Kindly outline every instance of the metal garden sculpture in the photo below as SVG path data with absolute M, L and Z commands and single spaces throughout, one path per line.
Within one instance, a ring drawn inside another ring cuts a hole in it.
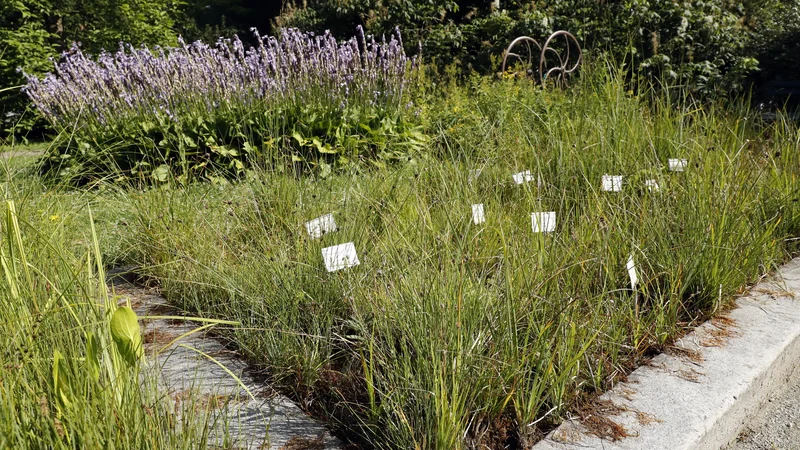
M 544 87 L 547 81 L 562 86 L 568 86 L 567 77 L 577 69 L 582 60 L 582 50 L 576 38 L 569 32 L 561 30 L 550 35 L 543 46 L 531 37 L 523 36 L 514 39 L 505 51 L 502 67 L 502 74 L 508 69 L 516 76 L 530 76 L 540 81 Z M 534 65 L 537 55 L 539 59 L 538 72 Z M 512 68 L 522 68 L 522 71 L 513 72 Z

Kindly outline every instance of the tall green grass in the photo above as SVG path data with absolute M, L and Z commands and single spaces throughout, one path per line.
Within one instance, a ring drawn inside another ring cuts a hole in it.
M 788 238 L 800 232 L 800 216 L 797 204 L 798 136 L 795 125 L 784 120 L 765 125 L 743 105 L 696 104 L 661 91 L 633 95 L 613 71 L 589 69 L 572 90 L 546 92 L 525 82 L 473 78 L 466 86 L 450 86 L 428 100 L 425 113 L 433 139 L 429 152 L 404 164 L 377 171 L 354 168 L 324 179 L 259 170 L 237 184 L 208 184 L 130 194 L 127 201 L 137 217 L 128 241 L 136 246 L 135 260 L 145 264 L 171 300 L 186 308 L 244 323 L 225 333 L 251 360 L 263 367 L 272 380 L 366 447 L 440 449 L 528 445 L 583 397 L 605 389 L 647 355 L 664 347 L 690 326 L 728 306 L 736 293 L 789 256 Z M 354 241 L 362 265 L 335 273 L 325 272 L 320 248 Z M 333 211 L 340 230 L 316 240 L 308 239 L 302 222 Z M 530 213 L 557 211 L 557 232 L 545 235 L 531 232 Z M 624 175 L 623 192 L 601 192 L 602 174 Z M 629 254 L 635 257 L 641 283 L 633 292 L 625 266 Z M 528 169 L 542 181 L 515 186 L 510 174 Z M 469 211 L 472 203 L 485 204 L 487 223 L 474 226 Z M 668 172 L 667 158 L 688 158 L 686 172 Z M 657 179 L 660 191 L 645 189 L 647 179 Z M 468 171 L 481 168 L 483 173 L 471 183 Z
M 143 361 L 136 356 L 142 350 L 135 314 L 127 325 L 132 333 L 127 352 L 120 345 L 120 336 L 111 329 L 119 325 L 117 299 L 109 295 L 104 282 L 102 263 L 93 225 L 88 232 L 91 239 L 83 244 L 83 254 L 76 254 L 63 238 L 67 236 L 57 219 L 37 220 L 36 199 L 24 194 L 18 201 L 3 200 L 0 218 L 0 311 L 2 357 L 0 364 L 0 448 L 17 449 L 98 448 L 136 449 L 204 448 L 210 438 L 204 412 L 191 406 L 172 405 L 157 386 L 155 372 L 144 371 Z M 3 186 L 4 196 L 11 196 L 19 185 L 6 180 Z
M 526 82 L 473 78 L 465 85 L 427 83 L 430 89 L 421 117 L 428 129 L 428 149 L 382 170 L 357 163 L 321 177 L 263 169 L 248 170 L 237 183 L 171 184 L 136 192 L 102 184 L 91 190 L 49 190 L 32 180 L 2 185 L 6 195 L 20 200 L 30 227 L 21 221 L 29 266 L 38 267 L 80 309 L 77 322 L 60 300 L 53 300 L 49 317 L 71 326 L 44 328 L 54 345 L 34 346 L 42 363 L 27 362 L 34 372 L 16 375 L 17 383 L 39 383 L 32 391 L 52 395 L 52 348 L 58 348 L 77 379 L 84 380 L 86 330 L 108 339 L 107 312 L 79 295 L 92 292 L 94 264 L 100 257 L 109 264 L 141 263 L 174 303 L 204 315 L 235 320 L 243 325 L 220 330 L 278 386 L 366 448 L 410 448 L 429 449 L 525 447 L 585 398 L 605 389 L 650 353 L 663 348 L 689 327 L 729 306 L 735 293 L 789 257 L 800 228 L 797 180 L 800 163 L 797 124 L 784 120 L 765 124 L 742 103 L 700 105 L 667 90 L 634 94 L 625 90 L 621 73 L 590 66 L 571 90 L 543 90 Z M 145 409 L 86 391 L 87 413 L 72 429 L 75 436 L 105 436 L 130 419 L 140 424 L 115 446 L 203 446 L 187 432 L 172 434 L 167 414 L 150 416 Z M 324 271 L 321 248 L 354 241 L 362 265 L 334 273 Z M 15 322 L 7 340 L 18 347 L 35 332 L 34 303 L 13 298 Z M 302 223 L 332 211 L 340 229 L 317 240 L 309 239 Z M 530 213 L 556 210 L 558 226 L 553 234 L 532 234 Z M 37 396 L 16 388 L 6 392 L 44 424 Z M 601 175 L 624 175 L 623 192 L 602 192 Z M 630 254 L 636 261 L 641 285 L 632 291 L 625 265 Z M 473 225 L 470 204 L 484 203 L 487 223 Z M 514 185 L 510 174 L 526 170 L 535 174 L 532 183 Z M 689 159 L 685 172 L 667 171 L 667 158 Z M 87 203 L 96 214 L 97 233 L 89 233 Z M 52 301 L 39 281 L 37 306 Z M 647 190 L 645 180 L 656 179 L 660 191 Z M 147 389 L 128 393 L 149 399 L 153 392 Z M 18 284 L 25 286 L 26 274 L 12 271 Z M 51 423 L 55 400 L 48 397 Z M 19 433 L 21 425 L 2 425 Z M 472 169 L 483 171 L 470 181 Z M 104 425 L 88 430 L 93 420 Z

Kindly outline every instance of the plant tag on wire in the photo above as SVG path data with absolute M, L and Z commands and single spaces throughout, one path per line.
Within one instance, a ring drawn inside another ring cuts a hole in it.
M 688 164 L 688 159 L 668 159 L 668 166 L 670 171 L 675 172 L 683 172 Z
M 322 249 L 322 254 L 327 271 L 332 272 L 359 265 L 360 262 L 357 256 L 356 250 L 353 242 L 349 242 L 344 244 L 328 247 Z
M 635 263 L 632 253 L 629 257 L 626 265 L 630 280 L 632 289 L 635 290 L 639 282 Z
M 622 187 L 622 176 L 616 175 L 602 175 L 602 190 L 610 192 L 617 192 L 621 191 Z
M 653 179 L 647 179 L 649 180 L 645 180 L 645 185 L 648 190 L 652 192 L 655 191 L 660 191 L 660 188 L 657 182 L 657 180 Z
M 469 171 L 468 180 L 470 184 L 476 181 L 477 179 L 481 174 L 483 170 L 482 168 L 478 169 L 473 169 Z
M 533 233 L 547 233 L 555 231 L 556 223 L 556 212 L 536 212 L 531 214 L 532 227 Z
M 472 217 L 473 223 L 477 225 L 485 222 L 484 205 L 482 204 L 474 204 L 471 206 L 472 210 Z
M 313 239 L 319 238 L 325 234 L 333 232 L 337 230 L 337 227 L 332 213 L 330 213 L 304 223 L 310 237 Z
M 521 185 L 521 184 L 529 182 L 533 180 L 533 176 L 529 169 L 522 172 L 516 173 L 512 175 L 512 179 L 514 180 L 515 184 Z

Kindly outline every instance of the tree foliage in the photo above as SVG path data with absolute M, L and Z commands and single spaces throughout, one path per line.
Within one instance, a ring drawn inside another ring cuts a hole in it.
M 491 57 L 501 55 L 506 45 L 517 36 L 526 35 L 542 41 L 554 31 L 564 29 L 576 35 L 585 48 L 611 53 L 617 59 L 626 58 L 634 67 L 634 73 L 650 77 L 655 76 L 670 82 L 683 83 L 695 90 L 710 93 L 740 89 L 745 75 L 754 70 L 758 62 L 745 50 L 752 33 L 745 20 L 748 11 L 742 3 L 723 0 L 678 1 L 644 0 L 601 1 L 593 0 L 500 1 L 406 0 L 399 2 L 375 2 L 363 0 L 312 0 L 303 7 L 290 7 L 276 20 L 280 25 L 319 30 L 328 29 L 338 30 L 358 22 L 375 34 L 385 33 L 395 26 L 403 27 L 409 46 L 421 42 L 426 56 L 447 64 L 458 61 L 466 68 L 486 72 L 491 69 Z
M 256 28 L 263 34 L 276 34 L 282 26 L 321 32 L 329 30 L 341 40 L 353 35 L 358 24 L 374 35 L 389 35 L 397 26 L 403 32 L 407 52 L 413 53 L 421 43 L 424 57 L 441 65 L 457 64 L 465 71 L 492 72 L 509 41 L 524 34 L 540 41 L 559 28 L 572 32 L 590 52 L 603 52 L 626 62 L 632 80 L 658 80 L 687 87 L 693 92 L 708 95 L 724 95 L 745 88 L 747 80 L 761 82 L 795 73 L 800 69 L 800 0 L 287 0 L 266 2 L 259 0 L 5 0 L 0 5 L 0 136 L 27 116 L 23 129 L 32 128 L 34 115 L 21 116 L 28 103 L 16 89 L 4 90 L 22 83 L 17 67 L 38 75 L 53 68 L 50 58 L 56 58 L 76 41 L 90 54 L 117 49 L 118 43 L 172 45 L 181 34 L 189 41 L 200 39 L 209 43 L 236 34 L 246 43 L 253 44 L 251 28 Z
M 181 0 L 13 0 L 0 2 L 0 89 L 22 85 L 24 81 L 19 69 L 32 74 L 41 74 L 53 70 L 53 60 L 77 42 L 85 51 L 96 54 L 104 50 L 115 50 L 121 41 L 135 45 L 148 44 L 171 45 L 177 42 L 177 20 L 183 12 L 184 4 Z M 16 89 L 9 89 L 0 93 L 0 136 L 10 133 L 12 129 L 21 130 L 35 129 L 40 123 L 37 114 L 25 113 L 28 104 L 27 99 Z

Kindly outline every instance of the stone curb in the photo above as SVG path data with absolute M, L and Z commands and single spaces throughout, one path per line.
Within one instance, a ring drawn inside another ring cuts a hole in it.
M 578 419 L 568 420 L 534 446 L 532 450 L 623 449 L 690 449 L 705 450 L 722 448 L 734 440 L 746 422 L 760 408 L 771 392 L 785 383 L 800 360 L 800 299 L 795 300 L 795 295 L 800 293 L 800 257 L 785 265 L 769 280 L 759 283 L 737 301 L 737 307 L 721 317 L 708 321 L 677 342 L 674 349 L 656 357 L 648 364 L 635 370 L 627 379 L 599 398 L 597 410 L 602 412 L 593 423 L 623 432 L 628 436 L 614 441 L 597 437 Z

